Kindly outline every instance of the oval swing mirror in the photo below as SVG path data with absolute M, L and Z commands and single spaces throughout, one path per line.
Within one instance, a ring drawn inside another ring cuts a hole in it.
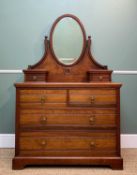
M 77 62 L 83 54 L 83 53 L 85 49 L 86 42 L 86 38 L 85 31 L 83 26 L 78 18 L 72 15 L 67 14 L 60 17 L 55 21 L 52 27 L 50 35 L 50 41 L 52 52 L 57 61 L 62 64 L 68 66 L 66 65 L 71 65 Z

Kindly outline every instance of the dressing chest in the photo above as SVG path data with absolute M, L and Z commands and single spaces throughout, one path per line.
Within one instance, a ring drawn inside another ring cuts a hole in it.
M 121 158 L 120 147 L 120 91 L 121 83 L 111 83 L 111 75 L 112 71 L 97 62 L 93 57 L 90 50 L 91 42 L 91 37 L 86 38 L 84 27 L 78 18 L 70 14 L 65 14 L 57 19 L 52 26 L 49 39 L 45 36 L 45 51 L 44 55 L 40 61 L 34 65 L 28 66 L 28 70 L 24 70 L 24 82 L 15 84 L 16 88 L 16 132 L 15 155 L 13 159 L 13 169 L 22 169 L 27 165 L 96 165 L 109 166 L 113 169 L 123 169 L 123 159 Z M 62 38 L 60 37 L 67 35 L 63 44 Z M 72 44 L 64 44 L 71 41 L 72 39 Z M 80 53 L 76 52 L 81 48 Z M 69 52 L 68 57 L 65 51 Z M 70 29 L 74 26 L 76 29 Z M 82 40 L 74 41 L 80 38 Z M 58 39 L 60 43 L 56 43 Z M 62 28 L 66 26 L 64 30 Z

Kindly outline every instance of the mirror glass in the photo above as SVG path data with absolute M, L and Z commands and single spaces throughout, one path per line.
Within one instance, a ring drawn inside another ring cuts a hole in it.
M 60 62 L 66 65 L 69 65 L 75 63 L 79 58 L 81 54 L 83 47 L 83 34 L 80 26 L 77 21 L 70 17 L 66 17 L 64 18 L 63 18 L 57 23 L 53 33 L 52 40 L 52 44 L 54 52 L 54 53 L 56 57 L 59 61 Z

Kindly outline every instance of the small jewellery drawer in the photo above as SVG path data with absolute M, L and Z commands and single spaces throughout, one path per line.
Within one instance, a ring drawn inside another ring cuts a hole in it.
M 21 133 L 21 136 L 19 140 L 19 144 L 20 152 L 22 153 L 25 151 L 36 151 L 41 150 L 49 152 L 55 151 L 64 151 L 62 152 L 69 151 L 75 152 L 82 151 L 87 151 L 90 153 L 89 154 L 93 152 L 99 152 L 100 155 L 102 155 L 102 152 L 106 151 L 111 153 L 112 152 L 114 153 L 116 149 L 116 134 L 113 132 L 109 132 L 107 133 L 102 131 L 98 132 L 94 131 L 94 134 L 93 132 L 77 131 L 62 131 L 64 132 L 58 131 L 47 131 L 43 132 L 31 132 Z
M 37 111 L 34 113 L 32 113 L 28 111 L 25 112 L 23 111 L 20 112 L 20 123 L 21 127 L 27 127 L 25 128 L 36 127 L 56 126 L 77 127 L 115 127 L 116 125 L 116 118 L 117 116 L 114 109 L 96 109 L 92 110 L 86 111 L 78 110 L 51 110 L 41 111 Z
M 25 70 L 23 71 L 25 75 L 25 81 L 28 82 L 46 82 L 48 78 L 48 71 L 42 70 L 33 70 L 29 69 L 31 70 Z
M 39 81 L 37 82 L 42 81 L 46 82 L 47 80 L 47 76 L 46 78 L 45 74 L 29 74 L 28 76 L 27 74 L 26 81 L 30 81 L 28 82 L 33 81 L 34 82 Z
M 87 76 L 89 82 L 110 82 L 111 81 L 111 77 L 112 71 L 108 70 L 91 70 L 93 71 L 88 71 L 87 74 L 88 78 Z
M 77 106 L 82 105 L 80 106 L 85 105 L 85 106 L 88 105 L 103 105 L 110 104 L 108 105 L 116 104 L 116 90 L 114 89 L 90 89 L 88 90 L 69 90 L 69 100 L 68 104 L 71 105 Z
M 98 74 L 94 75 L 93 74 L 90 78 L 91 83 L 92 81 L 95 82 L 107 82 L 111 81 L 111 79 L 110 75 L 106 74 L 102 75 Z

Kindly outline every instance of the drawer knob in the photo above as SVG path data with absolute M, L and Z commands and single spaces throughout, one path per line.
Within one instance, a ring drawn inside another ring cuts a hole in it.
M 95 148 L 95 142 L 93 140 L 91 143 L 90 141 L 90 146 L 91 148 Z
M 91 103 L 94 103 L 95 101 L 95 97 L 93 96 L 92 95 L 90 99 Z
M 47 142 L 44 140 L 42 140 L 40 144 L 43 146 L 45 146 Z
M 37 80 L 37 76 L 33 76 L 33 80 Z
M 45 95 L 43 98 L 42 96 L 40 100 L 41 104 L 45 103 L 46 99 Z
M 95 115 L 91 115 L 89 119 L 90 123 L 90 124 L 94 124 L 95 120 Z
M 41 120 L 42 122 L 46 122 L 47 120 L 46 116 L 41 116 Z
M 103 76 L 99 76 L 99 80 L 102 80 L 103 78 Z

